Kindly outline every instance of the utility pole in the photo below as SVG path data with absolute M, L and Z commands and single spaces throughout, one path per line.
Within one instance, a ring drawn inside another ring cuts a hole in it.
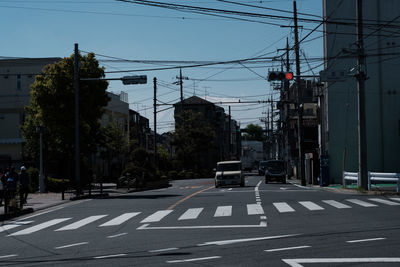
M 228 130 L 229 138 L 228 136 L 229 146 L 229 151 L 228 149 L 229 155 L 229 159 L 231 159 L 231 153 L 232 155 L 231 150 L 232 150 L 231 147 L 232 143 L 231 132 L 231 106 L 229 106 L 229 112 L 228 119 L 229 123 Z
M 180 85 L 180 96 L 181 104 L 183 104 L 183 82 L 182 78 L 183 80 L 182 74 L 182 70 L 180 69 L 179 83 Z
M 79 196 L 81 192 L 80 175 L 80 152 L 79 129 L 79 66 L 80 68 L 78 44 L 76 43 L 75 42 L 74 51 L 74 85 L 75 107 L 75 179 L 77 186 L 76 195 Z
M 156 103 L 157 97 L 156 99 L 157 89 L 157 79 L 155 76 L 153 80 L 154 88 L 154 162 L 157 167 L 157 112 L 156 107 L 157 107 Z
M 365 58 L 363 40 L 363 21 L 362 4 L 362 0 L 357 0 L 357 6 L 356 10 L 357 16 L 357 32 L 358 42 L 357 40 L 358 50 L 357 75 L 356 75 L 358 83 L 358 141 L 359 163 L 359 167 L 358 186 L 364 189 L 368 188 L 367 148 L 366 131 L 366 125 L 365 102 L 365 83 L 366 77 L 365 68 L 366 70 L 365 62 Z
M 300 84 L 300 69 L 299 46 L 298 30 L 297 15 L 297 10 L 296 1 L 293 1 L 294 17 L 294 24 L 295 44 L 296 66 L 296 78 L 297 98 L 298 120 L 298 138 L 299 158 L 299 162 L 298 167 L 299 165 L 298 175 L 300 175 L 301 185 L 305 187 L 306 183 L 304 166 L 303 143 L 303 120 L 302 115 L 303 111 L 302 102 L 302 96 L 300 92 L 301 87 Z

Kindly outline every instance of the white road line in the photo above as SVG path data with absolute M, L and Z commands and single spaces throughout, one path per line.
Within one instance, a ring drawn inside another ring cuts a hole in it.
M 61 246 L 53 248 L 56 249 L 58 249 L 56 250 L 61 249 L 68 248 L 77 246 L 89 244 L 89 242 L 80 242 L 82 243 L 78 243 Z
M 281 213 L 292 212 L 296 211 L 285 202 L 275 202 L 277 203 L 273 203 L 273 204 L 277 210 Z
M 120 236 L 126 235 L 129 233 L 122 233 L 118 234 L 109 236 L 106 237 L 110 239 L 111 238 L 119 237 Z
M 140 222 L 141 223 L 159 222 L 159 221 L 172 212 L 174 211 L 172 210 L 160 210 L 147 217 Z
M 232 206 L 218 206 L 214 215 L 214 217 L 218 217 L 231 216 L 232 214 Z
M 299 234 L 293 234 L 289 235 L 286 235 L 272 236 L 253 238 L 236 239 L 230 240 L 225 240 L 217 241 L 207 242 L 200 244 L 196 245 L 198 246 L 217 245 L 226 245 L 238 243 L 248 242 L 264 240 L 278 239 L 283 238 L 291 237 L 301 235 Z
M 72 218 L 61 218 L 59 219 L 54 219 L 40 224 L 35 226 L 30 227 L 26 229 L 13 233 L 7 236 L 14 236 L 25 235 L 33 233 L 49 227 L 60 223 L 70 219 Z
M 261 221 L 262 220 L 266 220 L 268 218 L 265 216 L 260 216 Z
M 15 254 L 12 254 L 8 255 L 0 256 L 0 259 L 11 258 L 12 257 L 16 257 L 19 255 Z
M 30 224 L 31 223 L 35 221 L 15 221 L 13 222 L 9 222 L 11 223 L 0 226 L 0 233 L 4 231 L 7 231 L 14 228 L 18 227 L 22 225 Z
M 148 252 L 153 253 L 163 252 L 177 250 L 180 248 L 175 248 L 175 247 L 173 248 L 168 248 L 155 250 L 151 250 Z
M 395 202 L 383 199 L 377 198 L 369 198 L 369 200 L 380 203 L 393 206 L 398 205 L 400 205 L 400 203 Z
M 260 222 L 260 224 L 254 225 L 211 225 L 191 226 L 176 226 L 156 227 L 150 227 L 149 224 L 145 224 L 135 229 L 138 230 L 174 230 L 195 229 L 222 229 L 227 228 L 225 229 L 234 228 L 260 228 L 267 227 L 267 226 L 266 222 Z
M 293 250 L 298 249 L 309 248 L 312 246 L 299 246 L 295 247 L 291 247 L 281 248 L 275 249 L 263 250 L 266 252 L 274 252 L 278 251 Z
M 108 215 L 98 215 L 96 216 L 90 216 L 86 218 L 76 222 L 63 227 L 55 230 L 56 231 L 57 231 L 75 230 L 86 225 L 102 218 Z
M 313 258 L 309 259 L 303 258 L 301 259 L 283 259 L 281 260 L 289 265 L 289 266 L 294 267 L 302 267 L 304 263 L 396 263 L 400 262 L 400 258 Z
M 400 201 L 400 198 L 394 197 L 395 198 L 390 198 L 391 200 Z
M 339 209 L 351 208 L 351 206 L 349 206 L 334 200 L 322 200 L 323 202 L 332 206 Z
M 259 204 L 247 204 L 247 209 L 248 215 L 260 215 L 265 214 L 263 209 L 261 205 Z
M 356 199 L 345 199 L 348 201 L 361 206 L 366 207 L 376 207 L 377 205 L 370 203 L 360 200 Z
M 203 208 L 193 208 L 189 209 L 183 214 L 177 219 L 179 220 L 183 220 L 196 219 L 200 214 L 203 210 Z
M 100 225 L 99 227 L 110 226 L 114 226 L 119 225 L 141 213 L 139 212 L 133 212 L 131 213 L 125 213 L 105 223 Z
M 109 255 L 101 256 L 93 257 L 93 259 L 101 259 L 112 258 L 125 256 L 128 254 L 115 254 L 113 255 Z
M 299 203 L 303 206 L 309 210 L 313 211 L 316 210 L 324 210 L 324 208 L 310 201 L 300 201 Z
M 182 260 L 178 260 L 166 261 L 166 263 L 179 263 L 188 262 L 201 261 L 205 260 L 218 259 L 222 257 L 220 256 L 212 256 L 210 257 L 198 258 Z
M 384 240 L 387 238 L 372 238 L 368 239 L 365 239 L 357 240 L 345 241 L 348 243 L 353 243 L 366 242 L 375 241 Z

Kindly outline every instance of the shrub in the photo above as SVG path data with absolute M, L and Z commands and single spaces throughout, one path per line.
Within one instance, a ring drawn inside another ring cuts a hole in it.
M 39 171 L 38 169 L 33 167 L 29 167 L 27 170 L 27 173 L 30 177 L 30 191 L 32 192 L 36 192 L 38 190 L 39 184 Z
M 178 172 L 174 170 L 175 171 L 169 171 L 168 174 L 168 178 L 171 179 L 177 179 L 178 175 Z
M 69 179 L 60 179 L 48 177 L 45 181 L 45 184 L 47 191 L 52 192 L 62 192 L 64 188 L 65 191 L 69 186 L 70 182 Z

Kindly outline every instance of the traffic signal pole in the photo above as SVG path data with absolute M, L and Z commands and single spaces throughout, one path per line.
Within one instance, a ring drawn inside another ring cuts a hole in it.
M 80 184 L 80 157 L 79 124 L 79 64 L 79 54 L 78 45 L 79 44 L 75 43 L 74 50 L 74 85 L 75 107 L 75 180 L 77 188 L 76 191 L 76 195 L 79 196 L 80 194 L 81 189 Z
M 359 167 L 358 186 L 362 188 L 367 190 L 368 186 L 367 150 L 366 129 L 365 99 L 365 82 L 366 78 L 365 67 L 365 58 L 363 42 L 363 21 L 362 4 L 362 0 L 357 0 L 357 5 L 356 9 L 357 15 L 357 30 L 358 42 L 357 40 L 358 50 L 357 75 L 356 75 L 358 83 L 358 141 L 359 163 Z
M 296 77 L 297 99 L 298 121 L 298 140 L 299 164 L 298 162 L 299 169 L 297 173 L 301 181 L 301 185 L 304 186 L 306 185 L 305 170 L 304 162 L 303 141 L 303 119 L 302 115 L 303 111 L 302 100 L 302 96 L 300 92 L 301 88 L 300 83 L 300 69 L 299 46 L 298 31 L 297 14 L 297 10 L 296 1 L 293 1 L 294 17 L 294 24 L 295 44 L 296 66 Z

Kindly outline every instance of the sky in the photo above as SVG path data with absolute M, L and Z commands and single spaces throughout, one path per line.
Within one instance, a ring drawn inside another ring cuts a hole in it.
M 130 107 L 149 119 L 153 129 L 153 78 L 157 77 L 157 97 L 160 111 L 157 115 L 157 133 L 174 130 L 173 109 L 170 104 L 178 102 L 180 97 L 179 86 L 176 82 L 180 66 L 183 74 L 184 99 L 196 95 L 212 102 L 261 101 L 270 99 L 279 100 L 279 92 L 266 80 L 268 71 L 281 68 L 280 56 L 285 52 L 277 50 L 285 48 L 287 38 L 291 48 L 294 43 L 293 26 L 293 8 L 293 1 L 289 0 L 254 1 L 248 0 L 232 0 L 232 2 L 257 6 L 258 8 L 213 0 L 164 0 L 160 2 L 277 16 L 275 19 L 224 14 L 216 16 L 161 8 L 111 0 L 16 0 L 8 1 L 0 0 L 0 35 L 3 39 L 0 43 L 0 58 L 39 57 L 69 57 L 73 52 L 75 43 L 78 43 L 81 55 L 92 51 L 105 69 L 107 78 L 118 78 L 131 75 L 147 75 L 147 85 L 124 85 L 119 81 L 110 81 L 108 90 L 117 94 L 123 91 L 127 93 Z M 318 74 L 323 55 L 322 27 L 319 27 L 300 44 L 301 69 L 303 75 L 313 75 Z M 242 128 L 251 123 L 263 126 L 262 118 L 266 117 L 270 104 L 262 103 L 241 103 L 243 104 L 221 104 L 227 114 L 229 105 L 232 111 L 232 118 L 238 121 Z M 298 17 L 316 20 L 320 20 L 322 15 L 322 0 L 297 0 Z M 299 40 L 304 37 L 319 23 L 300 21 Z M 189 68 L 188 66 L 212 62 L 225 62 L 259 57 L 263 58 L 254 62 L 246 61 Z M 290 51 L 291 69 L 295 71 L 294 52 Z M 167 67 L 177 67 L 173 69 L 161 70 L 153 70 Z

